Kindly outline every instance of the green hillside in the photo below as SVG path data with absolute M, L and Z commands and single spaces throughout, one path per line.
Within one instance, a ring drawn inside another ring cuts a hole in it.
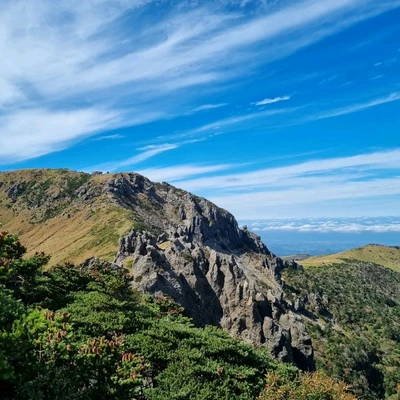
M 286 291 L 289 297 L 292 293 L 298 295 L 303 299 L 304 307 L 302 311 L 312 337 L 318 368 L 326 371 L 330 374 L 351 384 L 360 398 L 375 399 L 400 399 L 400 273 L 376 264 L 357 261 L 342 261 L 338 264 L 327 265 L 297 271 L 290 269 L 285 272 Z M 391 254 L 391 250 L 387 249 L 387 254 Z
M 336 254 L 312 257 L 300 262 L 304 267 L 327 265 L 334 263 L 344 263 L 348 260 L 356 260 L 365 262 L 369 262 L 381 265 L 394 270 L 400 273 L 400 247 L 391 247 L 371 244 L 366 246 L 360 247 Z

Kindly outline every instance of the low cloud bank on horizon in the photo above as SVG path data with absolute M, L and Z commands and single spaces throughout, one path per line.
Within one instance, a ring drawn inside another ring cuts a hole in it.
M 239 223 L 242 225 L 247 225 L 249 229 L 257 233 L 279 231 L 287 232 L 310 233 L 342 233 L 346 234 L 361 233 L 389 233 L 400 232 L 400 217 L 385 217 L 383 218 L 338 218 L 290 219 L 274 219 L 244 220 Z

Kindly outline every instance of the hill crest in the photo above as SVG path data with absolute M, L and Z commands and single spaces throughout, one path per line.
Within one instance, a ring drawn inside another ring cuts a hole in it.
M 356 260 L 358 261 L 375 263 L 394 270 L 395 271 L 400 272 L 400 246 L 386 246 L 378 244 L 369 244 L 367 245 L 334 254 L 312 257 L 300 262 L 304 267 L 321 266 L 333 264 L 342 264 L 346 262 L 346 260 Z
M 0 173 L 0 219 L 3 229 L 18 233 L 28 249 L 28 255 L 43 251 L 52 256 L 51 265 L 66 261 L 80 262 L 91 256 L 95 255 L 112 261 L 118 248 L 119 238 L 128 233 L 132 228 L 149 230 L 154 233 L 162 233 L 169 227 L 163 222 L 177 220 L 179 210 L 168 204 L 168 193 L 174 193 L 176 198 L 182 201 L 203 201 L 227 216 L 232 222 L 234 216 L 205 200 L 189 194 L 168 184 L 153 183 L 146 178 L 136 173 L 126 173 L 106 174 L 96 173 L 90 174 L 62 169 L 31 169 Z

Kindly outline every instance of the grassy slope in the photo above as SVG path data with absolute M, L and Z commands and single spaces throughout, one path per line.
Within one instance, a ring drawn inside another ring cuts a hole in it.
M 348 251 L 330 255 L 312 257 L 301 262 L 302 265 L 306 267 L 313 266 L 319 266 L 333 264 L 340 264 L 345 262 L 345 260 L 357 260 L 366 262 L 370 262 L 384 266 L 400 273 L 400 249 L 378 245 L 368 245 L 363 247 L 352 249 Z
M 312 338 L 317 361 L 317 367 L 326 370 L 329 374 L 349 382 L 358 396 L 368 399 L 386 399 L 395 400 L 400 398 L 400 325 L 400 273 L 375 264 L 349 260 L 343 263 L 299 270 L 287 270 L 285 277 L 287 293 L 293 291 L 305 299 L 308 327 Z M 318 295 L 319 301 L 310 301 L 310 296 Z
M 3 229 L 19 234 L 28 251 L 28 255 L 42 251 L 52 256 L 51 265 L 65 261 L 80 262 L 93 255 L 108 259 L 112 259 L 118 246 L 118 239 L 132 228 L 133 223 L 130 212 L 115 205 L 99 190 L 99 194 L 86 201 L 76 198 L 76 191 L 85 184 L 89 184 L 94 190 L 101 187 L 106 179 L 110 179 L 110 175 L 97 175 L 93 176 L 66 170 L 23 170 L 0 174 L 0 221 Z M 24 183 L 17 195 L 12 198 L 7 194 L 8 189 L 14 185 Z

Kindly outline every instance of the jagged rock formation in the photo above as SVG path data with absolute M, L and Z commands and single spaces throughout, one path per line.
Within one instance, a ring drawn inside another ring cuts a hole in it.
M 186 312 L 199 327 L 208 324 L 220 326 L 234 336 L 269 349 L 273 357 L 296 364 L 304 369 L 314 369 L 313 351 L 310 338 L 302 322 L 300 302 L 285 300 L 281 272 L 286 268 L 300 268 L 295 262 L 282 260 L 271 253 L 257 236 L 245 229 L 240 229 L 235 219 L 231 214 L 208 201 L 164 183 L 153 183 L 141 175 L 132 173 L 108 174 L 95 173 L 91 175 L 62 170 L 32 170 L 0 174 L 0 218 L 12 228 L 17 227 L 34 244 L 32 251 L 53 252 L 57 260 L 77 260 L 78 255 L 86 257 L 112 254 L 115 238 L 123 236 L 113 250 L 118 250 L 114 264 L 130 268 L 134 277 L 134 286 L 138 289 L 156 295 L 168 295 L 184 307 Z
M 200 326 L 210 324 L 222 327 L 236 337 L 240 337 L 249 342 L 267 347 L 271 352 L 272 356 L 286 362 L 293 362 L 305 369 L 314 369 L 313 353 L 311 339 L 294 307 L 283 299 L 281 273 L 284 268 L 299 268 L 296 263 L 284 261 L 269 252 L 258 236 L 246 230 L 241 230 L 233 216 L 210 202 L 166 185 L 157 188 L 147 181 L 133 175 L 133 185 L 124 180 L 113 181 L 112 190 L 119 202 L 128 203 L 135 197 L 131 191 L 136 190 L 148 196 L 162 205 L 164 216 L 162 220 L 162 234 L 158 235 L 145 231 L 133 230 L 120 240 L 120 247 L 114 262 L 132 268 L 136 288 L 154 295 L 168 295 L 184 307 L 188 315 Z

